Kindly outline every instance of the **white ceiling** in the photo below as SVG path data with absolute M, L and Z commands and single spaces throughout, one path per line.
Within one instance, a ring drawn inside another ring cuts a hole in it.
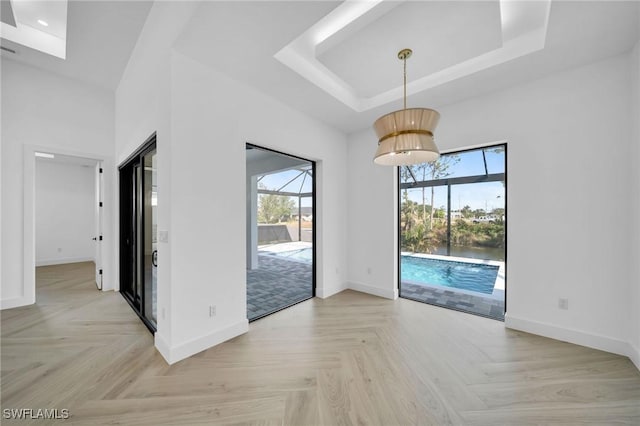
M 67 1 L 55 0 L 56 1 L 36 0 L 12 0 L 14 14 L 18 22 L 44 32 L 48 34 L 62 39 L 66 39 L 67 11 Z M 46 26 L 37 21 L 44 21 Z
M 408 81 L 439 71 L 502 46 L 500 7 L 498 2 L 406 2 L 400 4 L 389 12 L 345 38 L 338 44 L 316 56 L 319 61 L 350 85 L 363 97 L 370 97 L 398 86 L 402 73 L 402 64 L 396 57 L 399 50 L 398 46 L 413 48 L 413 54 L 408 62 Z M 431 17 L 425 26 L 425 16 Z M 397 77 L 390 80 L 389 76 Z
M 9 0 L 0 0 L 0 21 L 7 24 L 16 27 L 16 22 L 12 5 Z
M 272 151 L 256 148 L 248 148 L 246 151 L 246 155 L 247 169 L 251 169 L 258 175 L 270 174 L 287 170 L 308 168 L 311 162 L 300 159 Z
M 351 30 L 324 46 L 316 41 L 316 59 L 329 70 L 324 74 L 347 83 L 346 93 L 350 88 L 364 96 L 390 88 L 396 88 L 391 101 L 356 111 L 327 88 L 323 89 L 273 57 L 344 3 L 320 1 L 311 2 L 204 2 L 175 46 L 177 50 L 236 79 L 255 87 L 291 106 L 348 133 L 369 127 L 378 116 L 401 107 L 402 64 L 395 55 L 401 48 L 410 47 L 415 53 L 408 63 L 409 80 L 437 75 L 439 70 L 465 58 L 473 60 L 498 44 L 504 45 L 505 34 L 520 34 L 540 27 L 531 19 L 516 20 L 519 28 L 511 28 L 503 22 L 502 43 L 497 38 L 500 21 L 496 13 L 497 1 L 443 2 L 422 1 L 391 4 L 384 12 Z M 541 49 L 535 48 L 525 54 L 448 80 L 442 79 L 424 90 L 415 90 L 408 100 L 408 106 L 437 108 L 485 93 L 528 81 L 559 71 L 629 51 L 639 39 L 640 2 L 634 1 L 554 1 L 548 11 L 548 21 L 535 8 L 542 2 L 513 2 L 522 5 L 521 18 L 543 18 L 547 31 L 543 34 Z M 473 22 L 473 15 L 478 16 L 478 22 Z M 465 10 L 474 10 L 468 16 Z
M 15 55 L 2 50 L 2 57 L 11 59 L 111 90 L 116 88 L 143 26 L 151 6 L 152 1 L 68 1 L 66 37 L 66 59 L 58 58 L 2 38 L 2 46 L 15 50 Z M 54 1 L 32 1 L 24 4 L 32 9 L 25 15 L 36 20 L 41 16 L 47 16 L 47 7 L 60 2 Z M 61 31 L 55 20 L 51 20 L 47 31 Z M 18 8 L 20 2 L 14 2 L 14 9 Z
M 6 40 L 65 60 L 66 52 L 67 18 L 67 0 L 44 1 L 40 0 L 2 0 L 3 6 L 1 10 L 3 14 L 0 25 L 0 36 Z
M 370 1 L 362 4 L 369 10 L 338 24 L 335 28 L 323 28 L 324 34 L 314 42 L 312 52 L 320 70 L 318 77 L 331 79 L 342 91 L 358 101 L 350 104 L 329 87 L 322 87 L 274 57 L 341 9 L 359 2 L 322 1 L 203 1 L 174 47 L 182 53 L 278 99 L 287 104 L 347 133 L 366 128 L 379 116 L 401 107 L 402 64 L 396 56 L 398 50 L 408 47 L 415 51 L 408 63 L 408 106 L 436 108 L 629 51 L 639 39 L 640 1 L 552 1 L 550 8 L 541 8 L 548 0 L 522 2 L 513 0 L 471 1 Z M 86 1 L 70 0 L 68 4 L 66 61 L 2 39 L 2 45 L 16 50 L 16 54 L 1 52 L 3 56 L 111 90 L 116 88 L 151 7 L 152 1 Z M 495 53 L 508 47 L 511 40 L 540 28 L 541 22 L 546 30 L 533 44 L 511 55 L 502 54 L 502 61 L 495 61 Z

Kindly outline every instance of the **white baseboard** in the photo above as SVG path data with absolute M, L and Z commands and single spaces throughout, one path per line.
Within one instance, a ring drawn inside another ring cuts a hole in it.
M 9 309 L 24 306 L 30 305 L 36 302 L 30 298 L 24 297 L 17 297 L 19 298 L 4 299 L 0 300 L 0 310 Z
M 398 288 L 380 288 L 361 283 L 349 282 L 347 287 L 352 290 L 377 296 L 389 299 L 394 300 L 398 298 Z
M 343 282 L 336 286 L 328 287 L 317 288 L 316 291 L 316 296 L 323 299 L 326 298 L 330 297 L 347 289 L 348 288 L 347 284 Z
M 218 330 L 209 334 L 172 347 L 170 347 L 162 336 L 156 333 L 155 338 L 155 346 L 169 364 L 173 364 L 179 361 L 216 345 L 224 342 L 248 331 L 248 320 L 245 319 L 234 324 Z
M 505 316 L 505 327 L 512 329 L 522 331 L 554 339 L 592 348 L 629 357 L 637 367 L 638 365 L 637 359 L 634 361 L 633 347 L 629 342 L 600 335 L 587 333 L 582 331 L 560 327 L 550 324 L 511 316 L 507 313 Z M 636 348 L 634 357 L 638 358 L 638 352 Z
M 167 363 L 171 364 L 170 360 L 171 358 L 171 353 L 170 348 L 163 336 L 158 332 L 154 333 L 154 341 L 156 349 L 158 350 L 163 357 Z
M 629 344 L 630 352 L 628 356 L 629 356 L 630 359 L 634 364 L 639 371 L 640 369 L 640 348 L 630 343 Z
M 95 262 L 95 259 L 92 257 L 79 257 L 75 258 L 66 258 L 52 259 L 36 260 L 35 265 L 36 267 L 41 266 L 46 266 L 64 264 L 76 263 L 85 262 Z

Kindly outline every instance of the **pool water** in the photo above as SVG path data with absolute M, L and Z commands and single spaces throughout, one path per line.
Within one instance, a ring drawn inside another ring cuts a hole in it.
M 412 256 L 401 256 L 401 273 L 402 281 L 409 281 L 414 284 L 428 284 L 461 289 L 488 294 L 492 294 L 499 267 L 491 265 L 479 264 L 424 258 Z
M 414 284 L 428 284 L 461 289 L 488 294 L 492 294 L 498 272 L 499 266 L 425 258 L 413 256 L 401 256 L 401 275 L 403 281 L 409 281 Z M 260 252 L 268 255 L 310 263 L 312 262 L 312 248 L 307 248 L 277 252 Z

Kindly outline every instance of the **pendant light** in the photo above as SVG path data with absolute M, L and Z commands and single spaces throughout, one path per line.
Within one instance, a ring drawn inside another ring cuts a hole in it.
M 398 58 L 404 62 L 404 108 L 385 115 L 377 119 L 374 124 L 375 131 L 379 139 L 378 146 L 374 159 L 375 163 L 381 165 L 401 166 L 427 162 L 433 162 L 437 160 L 440 154 L 434 141 L 433 132 L 438 123 L 440 114 L 433 109 L 419 108 L 406 108 L 406 61 L 412 54 L 412 49 L 403 49 L 398 54 Z

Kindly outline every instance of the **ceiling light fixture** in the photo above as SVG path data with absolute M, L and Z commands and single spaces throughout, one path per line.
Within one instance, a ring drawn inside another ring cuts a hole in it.
M 37 22 L 41 25 L 47 27 L 50 25 L 45 21 L 41 19 L 38 19 Z
M 385 115 L 377 119 L 374 124 L 375 131 L 379 139 L 378 146 L 374 159 L 375 164 L 397 166 L 436 161 L 440 155 L 433 137 L 433 132 L 438 123 L 440 114 L 433 109 L 419 108 L 406 109 L 406 61 L 412 54 L 412 49 L 403 49 L 398 54 L 398 58 L 404 62 L 404 108 Z
M 51 159 L 55 158 L 55 156 L 54 154 L 39 152 L 35 152 L 35 157 L 47 158 Z

